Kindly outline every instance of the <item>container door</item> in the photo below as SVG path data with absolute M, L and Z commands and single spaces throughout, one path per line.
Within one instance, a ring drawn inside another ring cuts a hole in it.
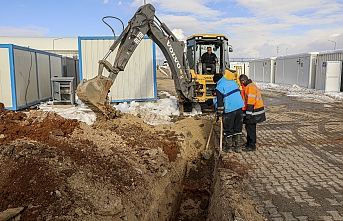
M 340 88 L 342 71 L 342 62 L 340 61 L 327 61 L 326 68 L 326 77 L 325 88 L 325 92 L 340 92 Z
M 60 101 L 61 101 L 60 85 L 60 84 L 59 82 L 55 82 L 54 80 L 53 85 L 53 100 Z

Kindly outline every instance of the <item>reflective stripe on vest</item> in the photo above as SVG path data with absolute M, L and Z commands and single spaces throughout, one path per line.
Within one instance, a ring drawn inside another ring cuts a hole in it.
M 249 111 L 245 111 L 247 112 L 243 113 L 243 116 L 250 115 L 257 115 L 265 113 L 265 110 L 261 110 L 256 112 Z
M 239 89 L 235 89 L 223 95 L 224 98 L 234 93 L 239 92 L 241 91 Z
M 260 110 L 262 111 L 254 112 L 253 111 L 252 115 L 257 115 L 262 114 L 266 111 L 264 110 Z

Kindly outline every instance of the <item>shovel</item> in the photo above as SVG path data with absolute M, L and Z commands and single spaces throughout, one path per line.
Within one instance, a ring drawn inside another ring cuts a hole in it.
M 220 125 L 220 144 L 218 158 L 219 158 L 222 151 L 223 139 L 223 126 L 222 117 L 223 116 L 219 117 Z
M 203 151 L 202 150 L 202 155 L 204 158 L 204 159 L 208 160 L 210 158 L 210 154 L 208 150 L 208 148 L 212 134 L 215 122 L 212 122 L 210 133 L 208 138 L 207 143 Z

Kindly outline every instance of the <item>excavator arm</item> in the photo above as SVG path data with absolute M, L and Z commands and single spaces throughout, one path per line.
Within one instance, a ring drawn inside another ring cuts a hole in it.
M 109 118 L 113 111 L 107 103 L 107 94 L 115 79 L 119 72 L 124 70 L 129 60 L 142 39 L 146 35 L 158 45 L 168 62 L 170 67 L 178 97 L 181 103 L 192 101 L 194 92 L 193 91 L 194 82 L 192 80 L 187 59 L 184 50 L 184 42 L 178 40 L 165 24 L 160 22 L 155 15 L 155 8 L 150 4 L 145 4 L 139 8 L 124 30 L 118 38 L 113 44 L 103 59 L 99 61 L 98 75 L 94 78 L 90 80 L 84 80 L 77 86 L 77 94 L 79 98 L 95 112 L 103 114 Z M 105 59 L 117 48 L 118 48 L 113 65 Z M 102 74 L 104 67 L 109 73 L 108 77 L 103 76 Z

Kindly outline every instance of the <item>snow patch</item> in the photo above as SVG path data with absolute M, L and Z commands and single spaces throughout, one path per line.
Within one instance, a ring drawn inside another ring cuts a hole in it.
M 178 117 L 180 115 L 178 99 L 174 96 L 172 96 L 167 92 L 162 91 L 158 95 L 158 99 L 154 101 L 140 102 L 133 101 L 120 103 L 113 106 L 122 112 L 132 114 L 141 118 L 147 123 L 151 125 L 165 124 L 172 123 L 173 119 Z M 295 97 L 299 99 L 310 100 L 314 102 L 324 103 L 324 107 L 333 107 L 328 104 L 338 101 L 343 101 L 343 93 L 326 93 L 322 91 L 318 91 L 313 89 L 302 88 L 297 85 L 287 86 L 270 83 L 256 83 L 261 90 L 267 90 L 286 94 L 286 96 Z M 44 111 L 53 111 L 65 118 L 74 119 L 84 122 L 90 125 L 94 123 L 96 119 L 96 115 L 84 104 L 76 97 L 76 106 L 67 108 L 54 108 L 51 101 L 39 104 L 39 108 Z M 185 112 L 184 115 L 189 117 L 201 114 L 201 108 L 199 104 L 194 104 L 192 112 L 189 113 Z

